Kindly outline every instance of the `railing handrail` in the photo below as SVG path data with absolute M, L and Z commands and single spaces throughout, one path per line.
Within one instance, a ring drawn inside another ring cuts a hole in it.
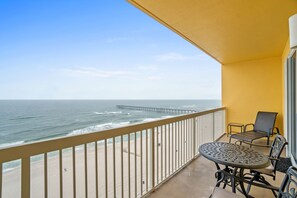
M 36 155 L 59 150 L 77 146 L 89 143 L 111 138 L 129 134 L 132 130 L 134 132 L 141 131 L 164 125 L 171 123 L 193 118 L 226 109 L 225 107 L 221 107 L 204 111 L 192 113 L 184 115 L 175 116 L 175 117 L 168 118 L 152 121 L 114 128 L 101 131 L 93 132 L 71 136 L 62 137 L 44 140 L 39 141 L 15 146 L 8 147 L 0 149 L 0 163 L 7 162 L 19 159 L 26 158 Z

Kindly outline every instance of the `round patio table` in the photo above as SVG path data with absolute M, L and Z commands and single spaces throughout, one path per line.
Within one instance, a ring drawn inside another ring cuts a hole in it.
M 236 181 L 238 182 L 241 188 L 242 193 L 247 197 L 248 196 L 244 188 L 243 181 L 244 181 L 243 177 L 244 169 L 255 169 L 264 168 L 270 165 L 270 162 L 268 157 L 250 148 L 240 145 L 230 143 L 222 142 L 211 142 L 203 144 L 199 147 L 199 151 L 201 155 L 215 163 L 219 173 L 221 171 L 219 164 L 227 166 L 224 170 L 227 174 L 231 176 L 231 186 L 234 193 L 236 192 Z M 229 169 L 229 167 L 233 167 L 235 169 Z M 220 179 L 218 176 L 218 180 Z

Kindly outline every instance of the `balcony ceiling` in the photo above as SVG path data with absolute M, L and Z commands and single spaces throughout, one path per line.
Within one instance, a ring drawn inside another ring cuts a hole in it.
M 152 0 L 127 0 L 131 3 L 193 44 L 223 64 L 272 57 L 281 56 L 288 38 L 288 18 L 297 12 L 297 0 L 229 0 L 225 1 L 219 0 L 160 0 L 156 1 Z

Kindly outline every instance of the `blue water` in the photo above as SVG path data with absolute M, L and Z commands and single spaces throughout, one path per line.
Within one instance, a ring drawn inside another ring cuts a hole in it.
M 166 113 L 120 109 L 115 106 L 119 104 L 154 107 L 161 107 L 187 109 L 201 111 L 221 106 L 221 100 L 4 100 L 0 101 L 0 147 L 3 147 L 51 138 L 97 131 L 121 126 L 164 118 L 178 115 L 173 113 Z

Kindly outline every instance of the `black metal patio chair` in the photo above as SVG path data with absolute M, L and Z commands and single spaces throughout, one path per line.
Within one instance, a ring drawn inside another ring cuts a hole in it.
M 262 187 L 268 189 L 278 192 L 276 196 L 278 197 L 276 198 L 296 198 L 297 196 L 297 168 L 292 166 L 287 170 L 287 171 L 285 176 L 280 187 L 278 188 L 274 186 L 269 185 L 265 186 L 261 186 L 257 185 L 258 187 Z M 243 197 L 242 195 L 233 193 L 224 189 L 218 188 L 220 187 L 215 187 L 215 188 L 211 196 L 211 198 L 239 198 Z M 224 180 L 222 179 L 220 182 L 221 182 Z M 221 173 L 224 174 L 224 172 Z
M 270 185 L 270 183 L 265 179 L 264 175 L 266 175 L 272 177 L 274 181 L 276 176 L 276 171 L 277 165 L 280 159 L 281 154 L 287 144 L 287 143 L 286 139 L 282 136 L 281 135 L 277 135 L 274 140 L 271 146 L 269 154 L 269 158 L 271 163 L 270 166 L 267 167 L 263 169 L 259 169 L 251 170 L 250 173 L 246 173 L 245 176 L 250 174 L 251 178 L 250 182 L 257 182 L 262 183 L 266 185 Z M 248 185 L 247 190 L 247 192 L 249 192 L 252 185 Z M 273 193 L 275 194 L 274 190 Z
M 245 125 L 244 130 L 244 132 L 235 134 L 232 134 L 229 139 L 230 143 L 232 138 L 237 140 L 238 141 L 242 144 L 242 142 L 249 144 L 252 146 L 252 142 L 257 139 L 263 138 L 267 137 L 267 145 L 265 146 L 269 146 L 269 142 L 270 138 L 275 132 L 275 129 L 277 134 L 279 134 L 279 129 L 273 125 L 275 125 L 275 123 L 276 117 L 278 113 L 274 112 L 269 112 L 259 111 L 257 114 L 256 120 L 254 124 L 252 123 Z M 249 125 L 250 126 L 254 126 L 252 130 L 248 130 Z M 257 146 L 262 146 L 260 145 L 259 145 Z

